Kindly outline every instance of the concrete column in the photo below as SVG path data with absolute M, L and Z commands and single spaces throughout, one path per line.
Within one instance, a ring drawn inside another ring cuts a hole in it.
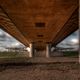
M 51 44 L 49 43 L 47 44 L 46 45 L 46 57 L 50 57 L 51 49 Z
M 34 53 L 34 44 L 32 43 L 30 43 L 30 50 L 29 57 L 33 57 Z

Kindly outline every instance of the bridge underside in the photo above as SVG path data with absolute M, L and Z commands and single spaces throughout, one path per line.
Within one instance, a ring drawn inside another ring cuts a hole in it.
M 43 0 L 45 1 L 41 0 L 0 0 L 0 28 L 1 28 L 10 34 L 25 45 L 26 46 L 30 46 L 33 54 L 33 47 L 40 50 L 43 49 L 47 48 L 47 55 L 48 57 L 49 49 L 52 46 L 58 45 L 57 44 L 60 42 L 73 32 L 78 29 L 78 9 L 79 5 L 78 4 L 78 0 Z

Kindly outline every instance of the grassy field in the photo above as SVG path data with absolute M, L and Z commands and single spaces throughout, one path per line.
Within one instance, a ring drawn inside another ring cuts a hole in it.
M 64 57 L 79 57 L 79 52 L 77 51 L 65 51 L 67 52 L 62 52 L 64 53 Z
M 21 57 L 25 57 L 24 53 L 14 52 L 0 52 L 0 57 L 9 58 L 14 58 Z M 65 51 L 67 52 L 63 52 L 63 56 L 66 57 L 78 57 L 79 56 L 79 52 L 77 51 Z M 28 54 L 25 55 L 28 56 Z
M 20 57 L 24 57 L 26 56 L 22 53 L 16 52 L 0 52 L 0 57 L 3 58 L 16 58 Z

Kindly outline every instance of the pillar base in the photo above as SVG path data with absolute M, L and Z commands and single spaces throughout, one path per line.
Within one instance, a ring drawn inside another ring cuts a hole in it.
M 34 53 L 34 46 L 32 42 L 30 45 L 30 50 L 29 57 L 33 57 Z
M 46 46 L 46 57 L 49 58 L 50 56 L 51 50 L 51 46 L 52 45 L 48 44 Z

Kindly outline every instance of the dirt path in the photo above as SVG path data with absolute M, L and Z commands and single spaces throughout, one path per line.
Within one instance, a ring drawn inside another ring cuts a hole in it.
M 17 65 L 19 64 L 13 65 L 7 65 L 3 66 L 5 65 L 0 66 L 0 80 L 80 80 L 79 71 L 79 67 L 80 67 L 78 63 L 74 62 L 69 62 L 71 63 L 68 62 L 66 63 L 52 63 L 54 64 L 50 63 L 41 63 L 43 64 L 39 63 L 35 63 L 22 65 Z

